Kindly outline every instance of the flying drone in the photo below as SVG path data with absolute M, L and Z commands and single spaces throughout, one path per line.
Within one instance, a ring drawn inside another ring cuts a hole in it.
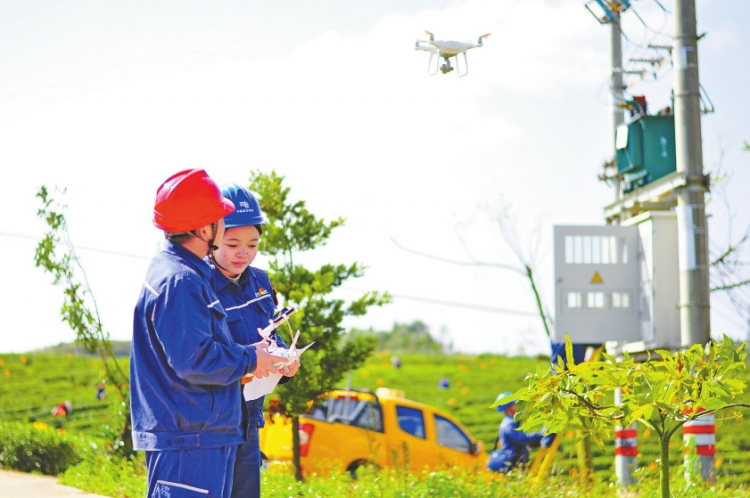
M 451 66 L 450 57 L 456 57 L 456 67 L 458 76 L 461 77 L 468 75 L 468 60 L 466 54 L 467 50 L 483 46 L 483 39 L 489 37 L 491 33 L 484 34 L 479 37 L 477 43 L 439 40 L 435 40 L 432 32 L 424 31 L 429 36 L 429 40 L 417 40 L 415 46 L 415 50 L 425 51 L 430 53 L 430 58 L 428 62 L 428 74 L 431 75 L 437 74 L 438 70 L 445 74 L 451 72 L 455 68 Z M 463 73 L 460 70 L 458 54 L 463 54 L 465 69 Z M 434 54 L 438 56 L 433 72 L 432 62 Z M 441 65 L 440 63 L 440 56 L 445 62 Z

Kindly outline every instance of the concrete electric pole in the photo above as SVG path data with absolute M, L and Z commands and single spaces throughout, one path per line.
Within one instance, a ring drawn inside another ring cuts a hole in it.
M 616 21 L 610 23 L 611 33 L 611 63 L 612 73 L 610 81 L 610 99 L 612 103 L 612 111 L 613 141 L 618 128 L 624 121 L 624 110 L 620 105 L 624 100 L 624 86 L 622 56 L 622 38 L 620 22 L 620 14 L 616 13 Z M 620 181 L 616 171 L 611 178 L 613 183 L 614 197 L 614 202 L 619 201 L 621 196 Z M 617 170 L 616 157 L 615 159 L 615 170 Z M 620 218 L 618 222 L 623 221 Z
M 675 22 L 675 42 L 673 52 L 673 63 L 675 75 L 674 94 L 676 169 L 685 176 L 685 186 L 677 189 L 677 209 L 679 252 L 681 338 L 683 346 L 707 343 L 710 339 L 709 266 L 708 255 L 708 239 L 704 195 L 708 187 L 703 172 L 699 73 L 698 68 L 697 33 L 695 0 L 675 0 L 674 8 Z

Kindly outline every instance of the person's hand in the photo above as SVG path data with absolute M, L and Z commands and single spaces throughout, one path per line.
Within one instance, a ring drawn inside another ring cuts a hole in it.
M 298 370 L 300 365 L 300 361 L 298 357 L 296 357 L 293 362 L 288 365 L 280 370 L 282 374 L 288 377 L 292 377 L 296 374 Z
M 255 344 L 254 343 L 256 355 L 256 369 L 252 372 L 255 377 L 263 378 L 271 374 L 280 373 L 278 369 L 274 367 L 274 364 L 284 363 L 286 362 L 286 358 L 269 353 L 266 348 L 269 342 L 265 340 Z

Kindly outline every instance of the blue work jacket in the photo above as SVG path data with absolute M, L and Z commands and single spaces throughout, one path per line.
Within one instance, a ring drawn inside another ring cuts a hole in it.
M 254 344 L 262 339 L 257 330 L 266 327 L 274 314 L 276 305 L 270 280 L 265 271 L 249 266 L 240 276 L 237 282 L 228 278 L 220 272 L 218 268 L 214 267 L 213 280 L 213 285 L 221 304 L 227 315 L 227 321 L 233 340 L 240 344 Z M 259 428 L 264 426 L 263 410 L 264 396 L 255 400 L 247 402 L 247 422 Z M 286 344 L 275 330 L 272 338 L 278 346 L 286 348 Z M 282 376 L 281 383 L 289 378 Z
M 543 432 L 527 433 L 517 430 L 519 425 L 512 416 L 506 415 L 501 423 L 499 431 L 499 437 L 501 444 L 501 448 L 492 452 L 487 464 L 488 469 L 499 472 L 506 472 L 519 464 L 524 464 L 528 462 L 529 454 L 528 445 L 539 445 L 543 437 Z
M 256 368 L 255 348 L 234 343 L 226 322 L 226 315 L 211 285 L 212 270 L 206 262 L 178 244 L 166 241 L 164 248 L 152 261 L 135 308 L 130 368 L 133 441 L 135 450 L 153 451 L 198 448 L 209 448 L 243 444 L 240 378 Z

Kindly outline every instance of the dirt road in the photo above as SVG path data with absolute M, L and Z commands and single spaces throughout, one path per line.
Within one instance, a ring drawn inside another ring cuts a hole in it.
M 55 477 L 35 475 L 19 472 L 0 470 L 0 495 L 4 498 L 64 498 L 68 497 L 89 498 L 103 498 L 99 495 L 88 493 L 75 488 L 70 487 L 59 484 Z

